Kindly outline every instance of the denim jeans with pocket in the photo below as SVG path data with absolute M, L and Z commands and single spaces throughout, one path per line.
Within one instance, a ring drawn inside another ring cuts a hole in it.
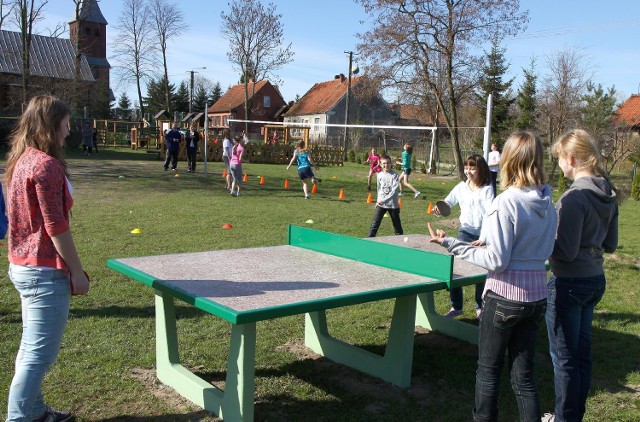
M 484 296 L 483 313 L 480 322 L 478 367 L 476 376 L 474 421 L 498 421 L 498 397 L 501 371 L 504 365 L 505 354 L 507 354 L 512 389 L 516 397 L 521 421 L 540 421 L 540 407 L 533 372 L 536 339 L 538 330 L 544 316 L 546 307 L 546 299 L 534 302 L 521 302 L 509 300 L 489 290 Z
M 604 274 L 587 278 L 568 278 L 552 276 L 547 284 L 548 300 L 546 318 L 550 352 L 554 368 L 555 411 L 556 422 L 581 421 L 584 417 L 587 399 L 591 383 L 592 364 L 591 359 L 591 339 L 593 315 L 595 307 L 605 293 L 606 281 Z
M 42 382 L 47 370 L 55 361 L 59 351 L 63 334 L 67 321 L 71 297 L 69 279 L 63 271 L 54 269 L 47 269 L 19 266 L 11 264 L 8 275 L 21 296 L 23 332 L 15 364 L 15 372 L 9 391 L 7 421 L 30 421 L 44 414 L 46 409 L 41 390 Z
M 463 310 L 463 287 L 454 287 L 450 289 L 450 295 L 451 307 L 456 310 Z M 482 296 L 484 289 L 485 283 L 478 283 L 474 285 L 475 293 L 475 309 L 482 309 Z M 466 242 L 470 243 L 479 239 L 479 236 L 467 232 L 460 229 L 457 235 L 457 239 Z

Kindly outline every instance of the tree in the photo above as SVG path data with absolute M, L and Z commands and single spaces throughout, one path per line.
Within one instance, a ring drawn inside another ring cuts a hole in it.
M 503 78 L 508 70 L 509 66 L 506 62 L 504 55 L 506 50 L 500 47 L 496 40 L 494 41 L 484 63 L 481 68 L 482 73 L 478 81 L 479 89 L 478 100 L 484 115 L 486 115 L 486 100 L 489 94 L 492 94 L 491 143 L 501 144 L 501 140 L 506 138 L 511 130 L 511 115 L 510 110 L 515 100 L 512 96 L 511 87 L 513 80 L 503 81 Z
M 171 94 L 169 84 L 167 58 L 168 41 L 183 32 L 184 24 L 184 18 L 180 9 L 173 4 L 168 3 L 166 0 L 151 0 L 150 9 L 151 19 L 153 23 L 153 30 L 155 37 L 158 41 L 157 48 L 162 57 L 164 76 L 163 80 L 165 84 L 164 87 L 165 100 L 164 109 L 171 113 Z
M 250 120 L 251 100 L 256 92 L 249 93 L 248 88 L 249 84 L 248 77 L 250 76 L 256 81 L 264 79 L 270 75 L 277 79 L 274 72 L 293 60 L 293 52 L 290 44 L 284 47 L 284 27 L 281 14 L 277 14 L 275 5 L 271 3 L 265 8 L 258 0 L 234 0 L 230 5 L 231 9 L 228 15 L 221 11 L 222 26 L 221 31 L 229 43 L 227 54 L 230 61 L 244 77 L 244 97 L 245 119 Z M 247 122 L 244 130 L 249 130 Z M 256 84 L 252 84 L 254 91 Z
M 166 97 L 166 88 L 168 86 L 170 103 L 173 106 L 175 98 L 175 85 L 169 83 L 162 77 L 157 80 L 151 79 L 147 84 L 147 93 L 144 99 L 144 107 L 150 112 L 154 114 L 163 109 L 168 112 L 168 110 L 164 108 L 166 103 L 165 101 Z
M 580 108 L 581 115 L 580 119 L 581 125 L 597 139 L 603 130 L 610 130 L 613 116 L 615 111 L 616 99 L 616 92 L 615 87 L 608 88 L 606 93 L 601 84 L 595 85 L 591 81 L 586 84 L 587 89 L 587 93 L 582 96 L 582 104 Z
M 182 81 L 179 86 L 177 91 L 175 97 L 174 111 L 185 113 L 188 112 L 190 99 L 189 90 L 187 82 Z
M 210 94 L 210 104 L 213 104 L 219 100 L 222 96 L 223 95 L 221 86 L 219 82 L 216 82 L 213 87 Z
M 537 76 L 535 72 L 535 59 L 532 57 L 529 70 L 523 68 L 524 79 L 518 91 L 517 98 L 517 103 L 519 114 L 515 124 L 517 129 L 526 130 L 536 129 L 538 116 L 538 107 L 536 95 L 537 91 Z
M 48 0 L 16 0 L 14 8 L 16 15 L 19 29 L 21 34 L 22 48 L 21 52 L 22 64 L 22 82 L 23 104 L 26 104 L 29 96 L 30 62 L 30 51 L 33 28 L 34 24 L 42 17 L 41 14 L 44 7 L 48 2 Z
M 464 96 L 472 89 L 480 58 L 472 53 L 487 39 L 501 40 L 504 36 L 517 34 L 528 21 L 528 12 L 520 12 L 519 0 L 413 0 L 400 2 L 396 0 L 357 0 L 374 21 L 373 27 L 364 34 L 357 34 L 362 43 L 357 46 L 361 54 L 368 63 L 367 69 L 371 77 L 381 80 L 384 87 L 404 88 L 431 94 L 435 98 L 440 114 L 450 132 L 456 166 L 460 179 L 464 178 L 458 128 L 458 109 Z
M 578 50 L 566 48 L 547 58 L 549 75 L 544 82 L 543 94 L 545 114 L 549 117 L 549 140 L 554 139 L 568 129 L 577 125 L 580 113 L 579 108 L 581 97 L 584 92 L 587 81 L 590 80 L 590 65 L 586 59 Z
M 2 28 L 5 20 L 12 12 L 15 5 L 15 1 L 0 0 L 0 31 Z
M 137 88 L 138 103 L 140 107 L 140 118 L 144 118 L 145 109 L 143 103 L 142 84 L 151 77 L 155 59 L 154 52 L 150 37 L 151 31 L 148 9 L 145 5 L 144 0 L 123 0 L 123 9 L 116 28 L 118 32 L 115 37 L 114 49 L 115 57 L 118 63 L 121 82 L 129 83 L 134 82 Z
M 118 101 L 116 110 L 116 114 L 115 119 L 124 119 L 126 120 L 130 118 L 131 101 L 130 100 L 125 92 L 123 92 L 120 97 Z

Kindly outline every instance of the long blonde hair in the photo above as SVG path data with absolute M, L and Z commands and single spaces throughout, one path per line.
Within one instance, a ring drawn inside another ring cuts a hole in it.
M 9 141 L 10 149 L 7 155 L 5 170 L 2 180 L 7 184 L 10 182 L 16 163 L 29 146 L 45 153 L 61 162 L 65 169 L 65 174 L 67 167 L 59 141 L 59 132 L 60 125 L 64 118 L 70 114 L 70 109 L 65 103 L 54 97 L 46 95 L 41 95 L 32 98 L 11 134 Z
M 552 146 L 551 151 L 554 156 L 558 158 L 573 155 L 580 163 L 580 167 L 586 169 L 603 178 L 608 180 L 613 191 L 617 193 L 617 189 L 609 179 L 608 172 L 602 167 L 602 158 L 599 146 L 595 140 L 585 131 L 581 129 L 574 129 L 565 133 L 558 138 Z
M 547 179 L 546 173 L 544 167 L 544 148 L 541 140 L 532 133 L 527 131 L 519 131 L 510 135 L 504 146 L 500 161 L 500 166 L 501 188 L 504 190 L 512 186 L 517 188 L 532 187 L 546 183 Z

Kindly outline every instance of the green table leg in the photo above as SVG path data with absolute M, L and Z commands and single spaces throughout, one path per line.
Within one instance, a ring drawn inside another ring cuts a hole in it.
M 179 355 L 176 325 L 174 298 L 166 293 L 156 290 L 156 343 L 157 375 L 160 381 L 173 388 L 181 395 L 204 409 L 230 421 L 252 421 L 254 416 L 254 394 L 255 354 L 256 334 L 255 323 L 251 323 L 232 326 L 225 390 L 221 390 L 192 373 L 181 364 Z
M 451 318 L 447 318 L 435 312 L 434 298 L 433 291 L 417 295 L 417 308 L 415 324 L 434 332 L 439 332 L 458 339 L 474 344 L 478 344 L 478 334 L 479 336 L 478 326 Z
M 416 295 L 396 298 L 387 345 L 384 356 L 380 356 L 352 345 L 343 342 L 331 336 L 328 331 L 325 311 L 307 313 L 305 317 L 305 344 L 315 352 L 324 356 L 338 363 L 346 365 L 360 371 L 379 378 L 404 388 L 410 386 L 415 326 Z

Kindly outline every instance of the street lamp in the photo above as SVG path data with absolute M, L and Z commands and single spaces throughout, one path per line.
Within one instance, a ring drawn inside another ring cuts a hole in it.
M 194 73 L 197 73 L 196 70 L 203 70 L 207 68 L 205 67 L 200 67 L 196 68 L 193 68 L 190 72 L 190 87 L 189 108 L 189 113 L 192 113 L 193 103 L 193 97 L 194 91 L 193 93 L 194 83 Z
M 344 51 L 344 53 L 349 55 L 348 79 L 347 86 L 347 90 L 345 112 L 345 123 L 344 140 L 344 144 L 345 150 L 347 147 L 348 136 L 349 128 L 348 130 L 349 118 L 349 112 L 351 92 L 351 75 L 358 73 L 359 69 L 353 69 L 353 59 L 354 51 Z

